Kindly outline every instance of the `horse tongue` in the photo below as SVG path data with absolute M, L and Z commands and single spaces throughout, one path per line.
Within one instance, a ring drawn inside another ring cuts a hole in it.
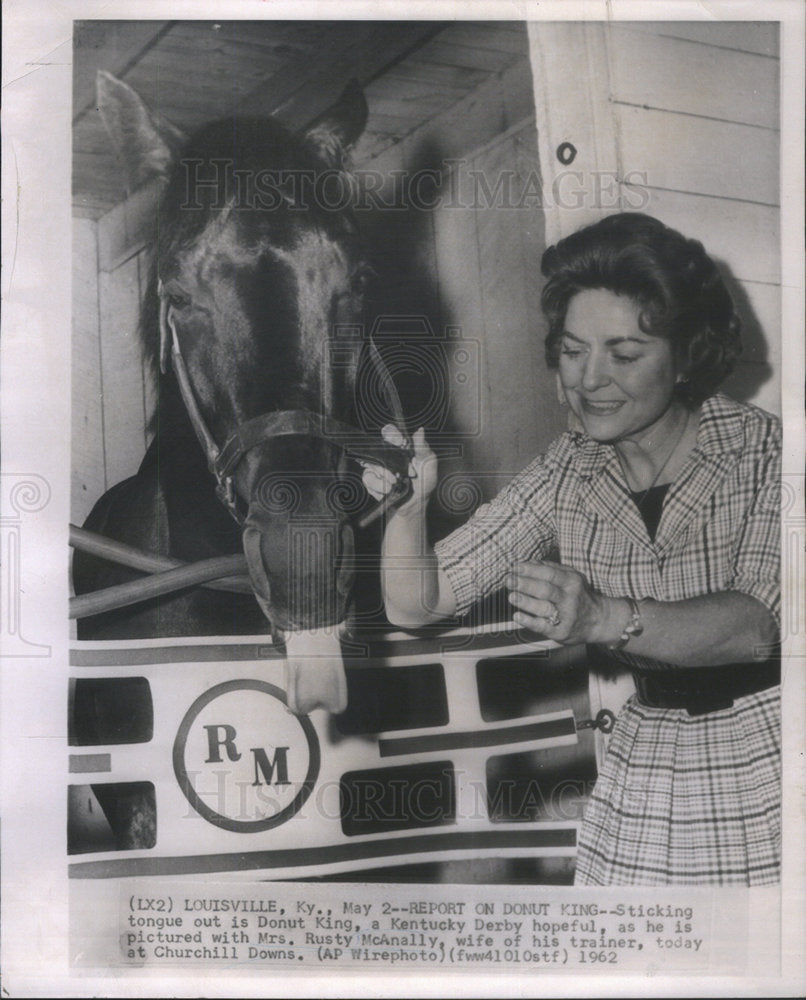
M 301 715 L 321 707 L 334 714 L 343 712 L 347 705 L 347 686 L 339 639 L 339 626 L 330 626 L 324 628 L 300 631 L 287 631 L 284 636 L 287 654 L 286 663 L 286 691 L 288 708 L 294 713 Z

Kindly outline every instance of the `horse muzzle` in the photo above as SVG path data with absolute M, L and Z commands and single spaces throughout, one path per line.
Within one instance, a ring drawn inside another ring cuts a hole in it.
M 344 712 L 347 702 L 347 688 L 339 638 L 340 625 L 344 621 L 354 574 L 352 527 L 336 517 L 270 518 L 253 505 L 245 522 L 243 541 L 251 581 L 258 603 L 286 644 L 286 695 L 289 709 L 296 714 L 306 714 L 316 708 L 323 708 L 332 713 Z
M 267 519 L 253 516 L 251 509 L 244 526 L 243 545 L 251 581 L 258 603 L 275 628 L 295 631 L 328 627 L 343 621 L 354 575 L 352 527 L 335 518 L 314 524 L 287 519 Z

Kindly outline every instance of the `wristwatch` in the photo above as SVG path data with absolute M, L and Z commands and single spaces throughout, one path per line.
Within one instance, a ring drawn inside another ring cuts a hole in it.
M 637 601 L 631 597 L 625 597 L 630 607 L 631 615 L 630 619 L 624 628 L 618 641 L 609 647 L 612 650 L 616 651 L 624 648 L 633 636 L 640 636 L 643 632 L 643 626 L 641 618 L 640 609 Z

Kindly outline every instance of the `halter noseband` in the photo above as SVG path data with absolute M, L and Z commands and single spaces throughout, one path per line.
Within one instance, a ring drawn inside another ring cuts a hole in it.
M 347 457 L 382 465 L 396 477 L 393 487 L 381 501 L 358 520 L 358 527 L 366 527 L 389 509 L 407 500 L 412 489 L 408 466 L 414 450 L 404 429 L 402 406 L 391 376 L 374 342 L 370 338 L 369 347 L 370 357 L 380 378 L 396 424 L 406 440 L 406 447 L 396 447 L 330 417 L 305 410 L 283 410 L 263 414 L 240 424 L 222 447 L 218 447 L 200 411 L 182 354 L 176 329 L 162 282 L 158 279 L 160 343 L 160 372 L 165 375 L 170 360 L 188 416 L 216 481 L 216 494 L 238 523 L 244 521 L 238 509 L 233 479 L 236 468 L 247 453 L 265 441 L 278 437 L 296 435 L 317 438 L 335 444 Z

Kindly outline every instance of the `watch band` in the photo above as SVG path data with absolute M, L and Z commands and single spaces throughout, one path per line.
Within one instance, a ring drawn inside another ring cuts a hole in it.
M 612 650 L 619 650 L 624 648 L 633 636 L 640 636 L 643 632 L 643 626 L 641 618 L 640 609 L 637 601 L 631 597 L 624 598 L 628 603 L 630 607 L 631 615 L 630 619 L 624 628 L 618 641 L 609 647 Z

